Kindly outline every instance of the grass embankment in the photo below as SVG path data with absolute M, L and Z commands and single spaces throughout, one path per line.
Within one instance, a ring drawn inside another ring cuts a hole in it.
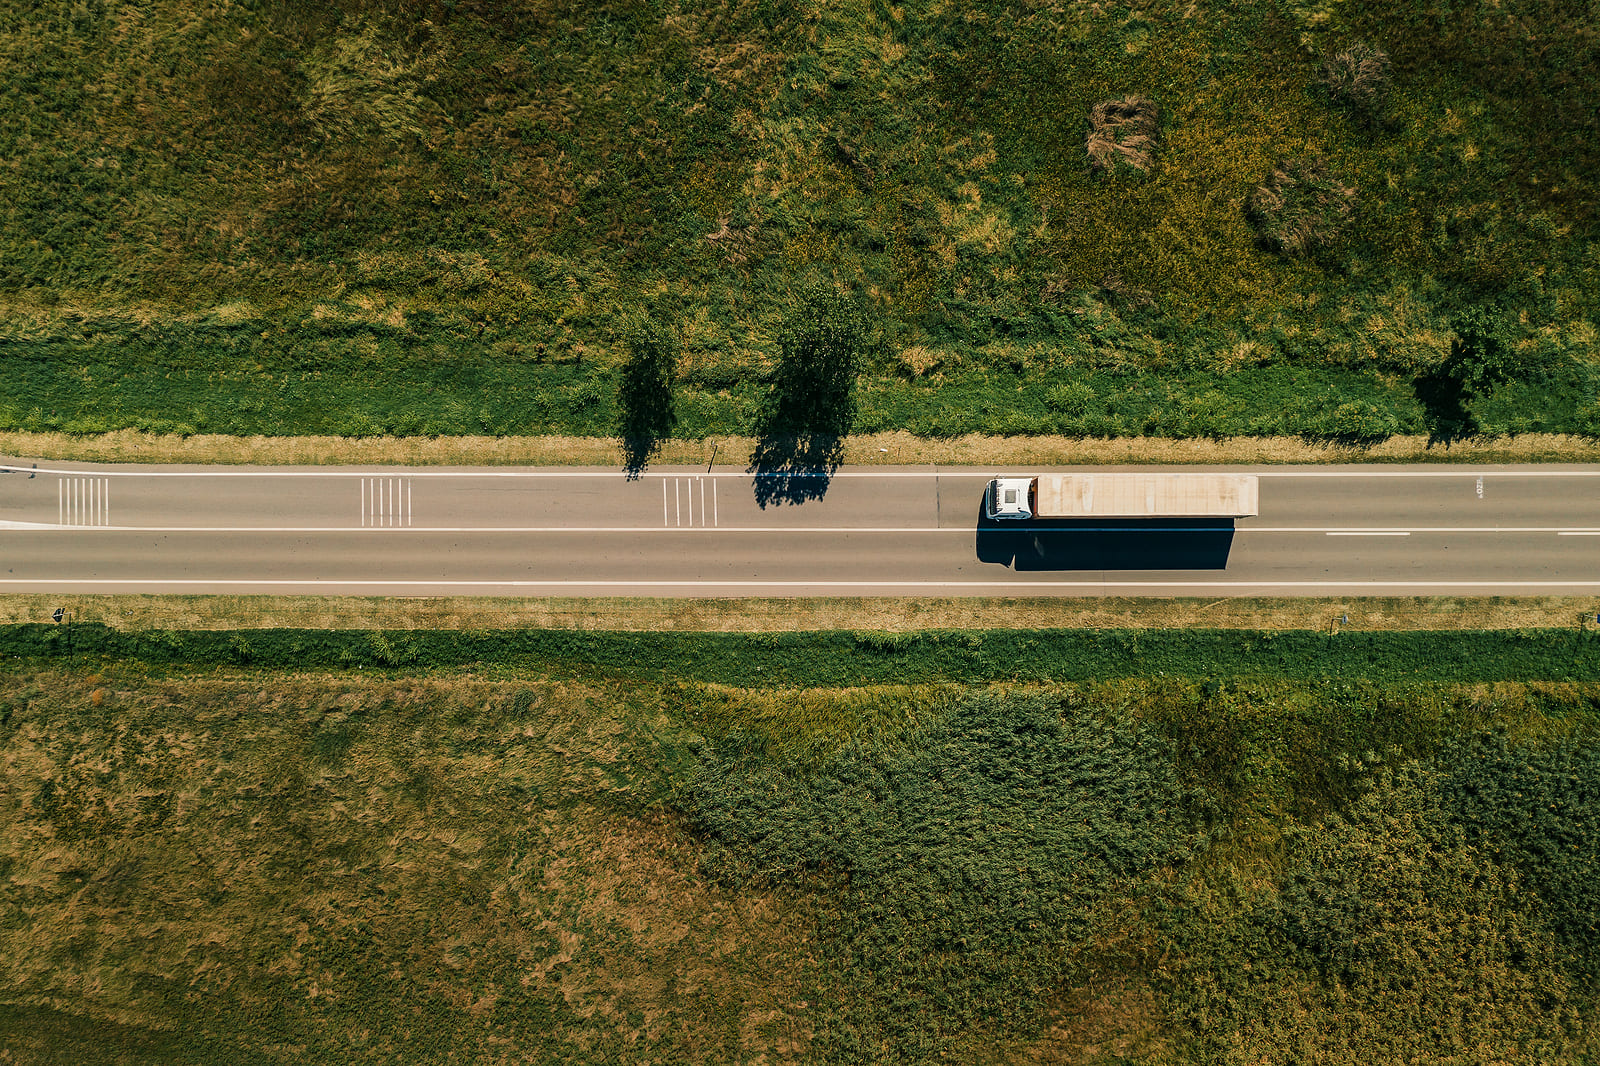
M 12 594 L 0 596 L 0 624 L 46 622 L 59 607 L 67 621 L 100 624 L 118 631 L 268 629 L 368 630 L 485 630 L 524 629 L 689 632 L 759 632 L 1035 629 L 1222 629 L 1372 632 L 1587 628 L 1600 605 L 1593 597 L 1414 597 L 1162 599 L 1115 598 L 871 598 L 841 597 L 737 599 L 559 598 L 237 596 Z
M 706 1061 L 1180 1062 L 1306 1056 L 1339 1063 L 1422 1056 L 1434 1062 L 1582 1062 L 1600 1052 L 1596 1016 L 1600 850 L 1600 689 L 1593 684 L 1419 685 L 1253 679 L 1110 679 L 1043 686 L 722 687 L 681 680 L 554 680 L 542 668 L 504 677 L 174 667 L 131 661 L 72 666 L 7 657 L 0 700 L 0 1049 L 19 1064 Z
M 1032 7 L 1007 2 L 797 5 L 741 0 L 709 12 L 698 4 L 275 3 L 222 5 L 195 19 L 188 4 L 162 0 L 137 6 L 98 2 L 44 17 L 26 4 L 0 5 L 8 170 L 0 224 L 0 343 L 8 362 L 0 428 L 82 433 L 121 428 L 238 435 L 606 435 L 613 431 L 617 339 L 627 321 L 648 312 L 681 336 L 679 431 L 691 439 L 749 433 L 791 291 L 805 278 L 837 279 L 870 308 L 881 343 L 863 376 L 858 429 L 947 438 L 964 434 L 1193 437 L 1280 435 L 1369 440 L 1431 429 L 1419 376 L 1443 359 L 1455 310 L 1492 302 L 1514 321 L 1518 374 L 1471 411 L 1481 433 L 1574 432 L 1595 428 L 1595 138 L 1600 51 L 1584 8 L 1561 0 L 1509 0 L 1497 5 L 1241 2 L 1202 10 L 1185 3 Z M 1334 187 L 1354 190 L 1354 210 L 1337 237 L 1310 256 L 1266 251 L 1244 216 L 1245 200 L 1283 159 L 1321 156 Z M 1134 93 L 1159 105 L 1159 147 L 1147 175 L 1094 176 L 1084 150 L 1092 107 Z M 1324 61 L 1364 37 L 1392 59 L 1392 88 L 1375 108 L 1351 110 L 1324 87 Z
M 22 624 L 0 627 L 0 654 L 73 660 L 132 659 L 158 666 L 196 664 L 299 668 L 543 670 L 559 676 L 636 680 L 681 677 L 718 685 L 769 684 L 808 687 L 870 684 L 1086 681 L 1117 676 L 1219 677 L 1243 676 L 1304 681 L 1481 682 L 1533 680 L 1600 681 L 1600 633 L 1592 623 L 1548 630 L 1339 632 L 1193 629 L 753 632 L 619 632 L 584 630 L 368 630 L 254 629 L 130 631 L 95 623 Z

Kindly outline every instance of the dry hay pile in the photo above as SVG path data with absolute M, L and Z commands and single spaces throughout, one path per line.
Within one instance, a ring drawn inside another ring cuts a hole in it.
M 1246 199 L 1245 212 L 1264 246 L 1286 255 L 1304 256 L 1334 240 L 1353 212 L 1356 190 L 1337 181 L 1321 157 L 1309 156 L 1280 160 Z
M 1386 53 L 1372 45 L 1359 42 L 1325 60 L 1323 82 L 1332 98 L 1337 102 L 1363 114 L 1375 114 L 1382 104 L 1390 84 L 1391 64 Z
M 1160 109 L 1154 101 L 1138 96 L 1126 96 L 1119 100 L 1108 100 L 1097 103 L 1090 110 L 1086 149 L 1090 168 L 1099 174 L 1115 174 L 1121 168 L 1139 174 L 1147 174 L 1152 167 L 1159 144 Z

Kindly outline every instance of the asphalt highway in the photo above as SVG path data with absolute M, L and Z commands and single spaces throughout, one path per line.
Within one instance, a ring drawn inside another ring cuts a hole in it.
M 758 478 L 738 468 L 654 468 L 632 481 L 615 469 L 154 467 L 0 459 L 0 591 L 401 595 L 748 596 L 839 595 L 1600 595 L 1600 466 L 1392 466 L 1227 468 L 1261 475 L 1261 515 L 1229 523 L 1089 526 L 1039 522 L 1020 528 L 980 522 L 981 491 L 990 477 L 1043 470 L 915 467 L 842 468 L 829 478 Z

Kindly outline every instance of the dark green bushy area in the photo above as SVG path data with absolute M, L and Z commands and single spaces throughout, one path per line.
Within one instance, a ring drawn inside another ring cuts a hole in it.
M 839 632 L 747 634 L 594 632 L 533 630 L 479 632 L 270 630 L 120 632 L 97 623 L 0 626 L 0 654 L 127 657 L 158 663 L 220 663 L 283 667 L 447 667 L 473 663 L 523 664 L 565 671 L 597 670 L 623 677 L 681 677 L 727 684 L 833 685 L 1008 680 L 1091 680 L 1104 677 L 1250 675 L 1299 679 L 1354 679 L 1459 682 L 1507 680 L 1600 680 L 1600 644 L 1594 634 L 1575 630 L 1337 633 L 1180 630 L 1000 630 L 909 633 Z
M 830 897 L 819 932 L 838 986 L 822 1038 L 823 1057 L 846 1061 L 918 1060 L 935 1053 L 951 1038 L 980 1025 L 1026 1030 L 1035 1024 L 1067 947 L 1090 936 L 1095 907 L 1154 868 L 1183 859 L 1184 803 L 1169 743 L 1133 721 L 1106 723 L 1088 715 L 1062 718 L 1057 701 L 983 693 L 962 700 L 949 717 L 891 747 L 848 746 L 819 765 L 799 769 L 736 736 L 724 741 L 683 798 L 694 829 L 706 841 L 708 868 L 734 884 L 813 885 Z
M 1451 769 L 1442 787 L 1442 807 L 1463 830 L 1465 840 L 1493 854 L 1521 874 L 1535 890 L 1567 964 L 1591 982 L 1600 977 L 1600 841 L 1600 749 L 1592 744 L 1562 743 L 1539 749 L 1510 743 L 1503 736 L 1484 735 L 1454 746 L 1446 760 Z
M 1592 709 L 1533 726 L 1521 715 L 1460 700 L 1431 710 L 1426 689 L 1336 694 L 1281 685 L 1255 689 L 1161 683 L 1139 691 L 1072 685 L 1065 694 L 968 692 L 935 721 L 849 740 L 828 756 L 796 753 L 740 730 L 705 745 L 698 774 L 677 800 L 706 848 L 708 870 L 735 885 L 786 886 L 819 903 L 819 945 L 833 984 L 817 1036 L 823 1061 L 1016 1061 L 1031 1042 L 1083 1026 L 1092 1009 L 1073 988 L 1146 988 L 1160 1001 L 1154 1017 L 1092 1021 L 1125 1038 L 1122 1056 L 1149 1062 L 1226 1061 L 1244 1055 L 1351 1063 L 1420 1055 L 1427 1061 L 1581 1062 L 1595 1049 L 1593 947 L 1600 916 L 1600 772 Z M 1502 730 L 1518 718 L 1519 740 Z
M 255 433 L 610 433 L 619 337 L 643 313 L 681 334 L 679 434 L 748 433 L 797 281 L 837 280 L 870 311 L 878 348 L 865 373 L 858 430 L 1191 436 L 1294 433 L 1358 443 L 1433 428 L 1415 381 L 1446 354 L 1451 317 L 1464 306 L 1495 305 L 1513 326 L 1518 377 L 1474 406 L 1477 431 L 1594 430 L 1595 136 L 1600 59 L 1587 12 L 1564 0 L 1507 0 L 1499 5 L 1252 0 L 1198 12 L 1187 4 L 861 3 L 816 8 L 775 0 L 643 3 L 228 0 L 194 18 L 188 4 L 96 0 L 68 12 L 0 2 L 5 203 L 0 205 L 0 428 Z M 1259 247 L 1240 205 L 1280 158 L 1312 154 L 1356 192 L 1356 212 L 1339 238 L 1312 256 L 1287 258 Z M 1155 168 L 1144 178 L 1095 179 L 1084 162 L 1085 118 L 1094 102 L 1135 92 L 1154 99 L 1165 115 Z M 1322 87 L 1323 59 L 1362 38 L 1391 54 L 1394 84 L 1377 113 L 1351 112 Z

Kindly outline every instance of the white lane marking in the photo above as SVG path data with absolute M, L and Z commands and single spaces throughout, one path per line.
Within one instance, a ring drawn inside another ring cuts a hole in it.
M 719 511 L 717 505 L 717 483 L 714 479 L 712 482 L 713 496 L 713 525 L 720 525 Z
M 18 579 L 0 578 L 0 587 L 21 585 L 168 586 L 193 586 L 200 585 L 268 587 L 296 586 L 395 587 L 418 588 L 484 587 L 701 588 L 992 588 L 1015 589 L 1113 588 L 1180 588 L 1191 589 L 1262 588 L 1309 589 L 1313 588 L 1370 589 L 1436 588 L 1445 589 L 1512 588 L 1600 588 L 1600 581 L 1474 580 L 1446 581 L 1395 580 L 1391 581 L 1162 581 L 1070 581 L 1048 582 L 1027 581 L 763 580 L 598 580 L 576 579 L 515 580 L 251 579 L 100 579 L 96 578 Z
M 664 476 L 662 480 L 664 514 L 663 527 L 671 529 L 707 528 L 716 525 L 713 515 L 716 504 L 714 480 L 712 510 L 707 509 L 704 476 L 699 474 L 682 477 Z M 670 510 L 667 505 L 666 494 L 669 480 L 671 484 L 676 511 Z M 696 493 L 698 489 L 699 519 L 696 523 Z M 672 520 L 675 512 L 676 521 Z M 613 529 L 619 527 L 602 527 Z
M 90 527 L 95 528 L 109 528 L 109 479 L 104 477 L 69 476 L 58 478 L 58 526 L 65 529 Z M 46 525 L 41 523 L 23 523 L 23 525 Z
M 444 527 L 388 526 L 389 531 L 428 534 L 513 533 L 521 534 L 600 533 L 633 534 L 657 533 L 866 534 L 944 534 L 972 536 L 981 531 L 972 526 L 918 527 L 779 526 L 771 527 L 669 526 L 660 527 L 600 526 L 462 526 Z M 1080 534 L 1090 533 L 1293 534 L 1340 536 L 1393 536 L 1457 534 L 1531 534 L 1552 533 L 1559 536 L 1600 536 L 1600 529 L 1573 529 L 1565 527 L 1427 527 L 1404 530 L 1330 529 L 1323 527 L 1154 527 L 1100 526 L 1092 527 L 1029 527 L 982 530 L 995 535 Z M 317 526 L 87 526 L 0 520 L 0 529 L 111 532 L 212 533 L 339 533 L 374 529 L 372 525 L 353 527 L 329 525 Z
M 360 485 L 360 520 L 363 528 L 381 528 L 410 526 L 412 522 L 410 478 L 392 477 L 362 478 Z
M 345 471 L 307 470 L 247 470 L 135 471 L 102 470 L 97 468 L 71 469 L 37 468 L 0 463 L 0 472 L 21 472 L 67 476 L 152 477 L 352 478 L 373 476 L 374 472 L 416 477 L 455 478 L 629 478 L 624 470 L 563 470 L 443 471 L 404 467 L 376 468 Z M 1214 465 L 1189 467 L 1172 465 L 1032 468 L 1018 466 L 1016 470 L 1055 473 L 1115 472 L 1208 473 L 1223 470 L 1269 478 L 1386 478 L 1475 477 L 1580 478 L 1600 477 L 1600 469 L 1556 470 L 1483 469 L 1479 467 L 1429 470 L 1402 469 L 1336 470 L 1263 469 L 1244 466 L 1218 467 Z M 874 471 L 867 468 L 826 473 L 811 473 L 758 475 L 743 471 L 713 471 L 699 476 L 753 480 L 761 477 L 878 478 L 992 478 L 992 472 L 959 469 Z

